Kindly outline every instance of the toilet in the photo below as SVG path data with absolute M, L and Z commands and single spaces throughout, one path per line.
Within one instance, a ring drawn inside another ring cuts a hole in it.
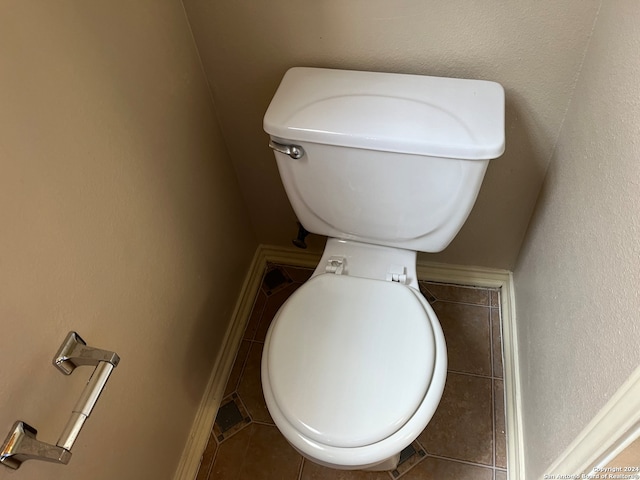
M 397 467 L 401 451 L 415 440 L 432 418 L 442 396 L 447 370 L 446 344 L 438 318 L 417 287 L 416 252 L 437 252 L 445 249 L 463 225 L 476 200 L 489 160 L 499 157 L 504 151 L 504 90 L 496 82 L 411 75 L 296 67 L 287 71 L 265 114 L 264 123 L 287 196 L 301 224 L 309 231 L 329 237 L 322 256 L 310 279 L 291 295 L 275 315 L 265 340 L 261 369 L 264 398 L 275 424 L 294 449 L 315 463 L 337 469 L 392 470 Z

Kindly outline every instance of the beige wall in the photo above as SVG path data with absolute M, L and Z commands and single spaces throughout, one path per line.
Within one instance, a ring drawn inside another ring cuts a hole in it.
M 0 466 L 0 479 L 172 479 L 256 243 L 239 189 L 218 129 L 210 97 L 182 5 L 178 1 L 52 2 L 3 1 L 0 7 L 0 329 L 0 435 L 3 440 L 14 420 L 23 419 L 39 429 L 39 439 L 55 443 L 92 369 L 86 366 L 65 378 L 50 363 L 66 333 L 74 328 L 92 345 L 116 351 L 123 357 L 78 441 L 68 467 L 29 461 L 17 473 Z
M 527 479 L 541 478 L 549 464 L 564 450 L 640 363 L 638 312 L 640 308 L 638 289 L 640 282 L 640 97 L 638 93 L 640 73 L 640 3 L 634 0 L 605 0 L 602 5 L 585 61 L 515 273 L 515 284 L 523 398 L 524 446 L 527 457 Z
M 277 0 L 259 2 L 248 0 L 184 0 L 220 115 L 222 129 L 260 242 L 289 245 L 295 233 L 295 218 L 284 192 L 262 128 L 262 117 L 285 70 L 292 66 L 315 66 L 488 79 L 503 83 L 507 96 L 507 150 L 504 156 L 490 164 L 478 201 L 466 225 L 448 249 L 437 255 L 424 255 L 424 259 L 459 264 L 509 268 L 513 267 L 574 86 L 598 4 L 597 0 L 507 2 L 490 0 L 480 2 L 425 0 L 375 0 L 304 2 Z

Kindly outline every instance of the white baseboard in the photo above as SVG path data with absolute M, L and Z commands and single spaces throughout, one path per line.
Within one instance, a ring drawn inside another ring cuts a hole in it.
M 177 469 L 174 475 L 174 480 L 194 480 L 197 475 L 203 453 L 207 445 L 215 418 L 223 396 L 225 387 L 248 320 L 252 309 L 254 299 L 258 291 L 264 270 L 265 262 L 260 245 L 255 253 L 246 276 L 237 301 L 219 354 L 216 360 L 194 421 Z
M 318 264 L 323 253 L 285 247 L 277 246 L 260 245 L 261 255 L 265 262 L 269 262 L 279 264 L 311 268 L 315 268 Z
M 215 364 L 175 475 L 173 480 L 193 480 L 197 474 L 202 454 L 206 446 L 240 342 L 251 312 L 252 303 L 258 289 L 267 262 L 314 268 L 322 257 L 320 253 L 284 247 L 260 245 L 257 249 L 243 286 L 219 356 Z M 520 382 L 518 373 L 517 338 L 512 273 L 504 270 L 460 266 L 418 261 L 417 267 L 418 279 L 491 288 L 501 288 L 501 308 L 503 327 L 503 335 L 506 411 L 508 471 L 510 480 L 523 480 L 524 460 L 522 442 L 520 395 Z
M 593 469 L 605 467 L 632 442 L 637 439 L 640 433 L 640 367 L 638 367 L 578 436 L 547 470 L 548 474 L 586 474 L 597 473 Z M 621 472 L 619 473 L 632 475 L 638 472 Z

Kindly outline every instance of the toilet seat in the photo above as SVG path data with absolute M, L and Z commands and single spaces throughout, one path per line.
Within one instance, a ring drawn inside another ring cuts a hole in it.
M 426 395 L 432 383 L 441 331 L 434 331 L 428 304 L 413 289 L 398 283 L 342 275 L 324 274 L 314 277 L 300 287 L 283 306 L 272 323 L 266 342 L 262 376 L 267 375 L 265 393 L 268 399 L 299 436 L 329 448 L 358 448 L 384 441 L 402 429 L 424 405 Z

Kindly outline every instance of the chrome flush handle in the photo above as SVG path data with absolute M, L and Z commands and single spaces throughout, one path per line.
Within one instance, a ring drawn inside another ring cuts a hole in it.
M 288 155 L 293 159 L 300 159 L 304 155 L 304 151 L 302 147 L 297 145 L 287 145 L 283 144 L 270 140 L 269 143 L 269 147 L 278 152 Z

